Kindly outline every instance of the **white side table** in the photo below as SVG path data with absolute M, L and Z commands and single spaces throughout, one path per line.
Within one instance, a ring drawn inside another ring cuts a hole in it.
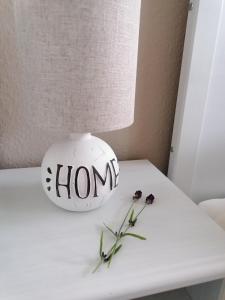
M 210 300 L 219 299 L 218 292 L 221 286 L 221 281 L 214 281 L 225 277 L 225 232 L 207 216 L 166 177 L 147 161 L 129 161 L 120 163 L 121 169 L 120 185 L 113 197 L 105 206 L 95 211 L 84 213 L 67 212 L 55 206 L 46 197 L 41 187 L 40 178 L 40 168 L 5 170 L 0 171 L 0 299 L 5 300 L 116 300 L 130 299 L 206 282 L 210 282 L 204 290 L 208 291 L 203 300 Z M 99 242 L 99 235 L 103 221 L 113 226 L 112 221 L 117 218 L 119 223 L 129 205 L 129 201 L 134 191 L 142 189 L 144 196 L 152 192 L 156 197 L 155 203 L 147 208 L 143 213 L 134 231 L 147 237 L 147 241 L 141 241 L 131 238 L 124 239 L 124 245 L 117 257 L 113 261 L 109 270 L 104 266 L 95 274 L 90 273 L 97 259 Z M 194 300 L 202 300 L 198 288 L 192 286 L 189 290 Z M 211 286 L 213 286 L 213 296 L 208 297 Z

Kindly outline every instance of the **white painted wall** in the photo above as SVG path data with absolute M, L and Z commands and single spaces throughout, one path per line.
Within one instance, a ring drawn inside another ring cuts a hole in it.
M 172 144 L 174 150 L 171 154 L 168 175 L 175 183 L 195 201 L 198 202 L 205 199 L 217 197 L 225 197 L 225 9 L 224 0 L 200 0 L 194 2 L 194 9 L 189 13 L 184 53 L 178 97 Z

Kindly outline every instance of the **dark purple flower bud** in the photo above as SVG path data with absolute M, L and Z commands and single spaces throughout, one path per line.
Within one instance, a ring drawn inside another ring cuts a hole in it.
M 146 199 L 145 203 L 148 204 L 152 204 L 153 203 L 155 198 L 153 194 L 151 194 L 147 196 Z
M 142 192 L 143 191 L 139 190 L 137 191 L 136 191 L 133 197 L 133 200 L 137 200 L 141 198 L 142 196 Z
M 132 227 L 134 227 L 137 221 L 137 218 L 133 219 L 135 220 L 129 220 L 129 225 Z

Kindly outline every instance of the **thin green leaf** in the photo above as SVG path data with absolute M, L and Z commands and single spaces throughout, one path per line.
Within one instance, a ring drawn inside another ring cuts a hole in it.
M 133 225 L 134 227 L 137 221 L 137 216 L 133 221 Z
M 146 240 L 146 238 L 140 235 L 132 233 L 125 233 L 124 232 L 123 237 L 125 236 L 129 236 L 137 238 L 141 240 Z
M 115 250 L 114 256 L 118 251 L 119 253 L 120 248 L 121 250 L 122 244 L 120 244 Z
M 92 273 L 94 273 L 98 270 L 102 263 L 102 259 L 100 259 L 98 263 L 94 269 L 93 269 Z
M 114 248 L 110 255 L 105 259 L 105 262 L 108 262 L 108 268 L 110 266 L 111 262 L 113 256 L 117 254 L 115 253 L 118 253 L 122 246 L 122 244 L 119 245 L 119 246 L 115 248 L 114 246 Z
M 102 257 L 103 247 L 103 230 L 101 233 L 100 242 L 99 253 L 100 257 Z
M 129 220 L 129 224 L 130 223 L 133 221 L 134 209 L 132 209 Z
M 108 226 L 104 223 L 103 223 L 106 228 L 116 237 L 117 236 L 115 232 Z
M 112 259 L 113 255 L 115 254 L 115 250 L 117 247 L 118 240 L 117 242 L 116 240 L 116 242 L 112 248 L 112 251 L 109 257 L 108 263 L 108 267 L 109 269 Z

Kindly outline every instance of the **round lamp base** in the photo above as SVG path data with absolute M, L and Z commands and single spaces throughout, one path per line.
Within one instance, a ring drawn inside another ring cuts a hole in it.
M 110 197 L 118 185 L 119 173 L 119 168 L 117 159 L 114 152 L 109 145 L 102 140 L 90 134 L 71 134 L 69 138 L 51 146 L 45 155 L 41 166 L 42 180 L 43 187 L 48 197 L 58 206 L 67 210 L 74 211 L 88 211 L 102 206 Z

